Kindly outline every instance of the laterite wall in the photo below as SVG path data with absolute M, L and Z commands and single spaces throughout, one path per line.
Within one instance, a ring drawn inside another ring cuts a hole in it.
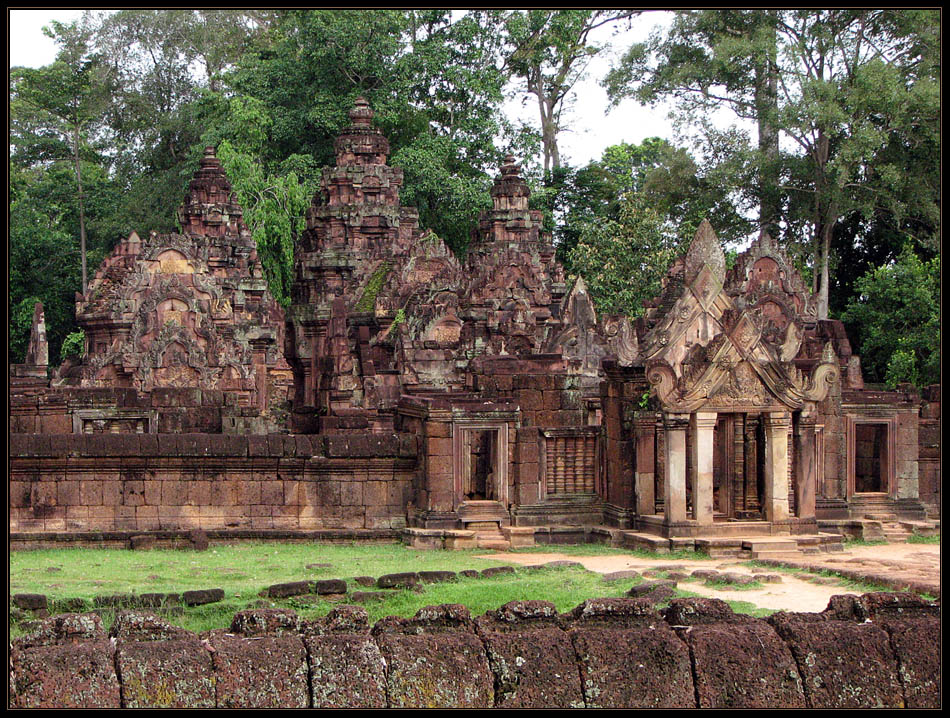
M 237 613 L 230 629 L 194 635 L 147 613 L 120 612 L 108 635 L 95 614 L 68 614 L 46 620 L 35 634 L 15 640 L 12 647 L 11 705 L 18 707 L 178 707 L 189 708 L 348 707 L 352 708 L 413 707 L 668 707 L 779 708 L 940 707 L 940 608 L 910 594 L 835 596 L 823 614 L 777 613 L 765 620 L 734 614 L 724 602 L 713 599 L 676 599 L 661 613 L 644 599 L 592 599 L 561 616 L 545 601 L 512 602 L 473 620 L 462 605 L 422 608 L 413 619 L 384 618 L 370 628 L 364 608 L 340 606 L 323 619 L 307 623 L 288 610 L 256 610 Z

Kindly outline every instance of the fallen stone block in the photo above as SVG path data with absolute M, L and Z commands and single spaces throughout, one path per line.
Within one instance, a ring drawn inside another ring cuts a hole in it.
M 389 574 L 381 576 L 377 579 L 377 586 L 381 588 L 403 588 L 415 585 L 419 583 L 419 574 L 414 572 Z
M 432 583 L 449 582 L 457 580 L 457 574 L 453 571 L 421 571 L 417 573 L 423 583 Z
M 206 589 L 202 590 L 186 591 L 182 593 L 182 601 L 188 606 L 202 605 L 223 600 L 224 596 L 224 589 L 216 588 L 214 589 Z
M 298 581 L 271 585 L 264 590 L 264 595 L 271 598 L 283 598 L 311 593 L 311 581 Z
M 341 579 L 327 579 L 312 581 L 312 588 L 314 593 L 320 595 L 332 595 L 345 594 L 347 591 L 347 585 L 345 581 Z
M 40 594 L 14 594 L 11 598 L 12 603 L 20 609 L 34 611 L 48 609 L 48 600 L 46 595 Z
M 510 566 L 497 566 L 487 568 L 480 571 L 481 577 L 486 578 L 503 574 L 514 574 L 515 572 L 514 568 Z

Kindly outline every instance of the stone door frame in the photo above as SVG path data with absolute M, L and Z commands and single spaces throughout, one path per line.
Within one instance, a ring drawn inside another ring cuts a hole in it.
M 509 429 L 508 422 L 501 420 L 492 421 L 456 419 L 452 423 L 453 476 L 454 494 L 454 506 L 456 510 L 466 500 L 463 493 L 464 487 L 471 481 L 471 467 L 470 450 L 472 433 L 478 431 L 494 431 L 496 435 L 493 443 L 495 447 L 492 465 L 494 496 L 493 501 L 497 501 L 507 507 L 509 492 L 508 484 L 509 468 Z

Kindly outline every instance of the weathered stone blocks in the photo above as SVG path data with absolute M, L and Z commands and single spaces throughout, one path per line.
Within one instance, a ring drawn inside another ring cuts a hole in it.
M 494 680 L 481 640 L 474 634 L 474 625 L 466 608 L 457 604 L 422 608 L 413 619 L 384 619 L 374 626 L 373 633 L 387 666 L 387 692 L 390 708 L 481 708 L 493 706 L 494 698 Z
M 569 616 L 568 629 L 577 657 L 587 707 L 620 708 L 642 707 L 650 708 L 693 707 L 695 703 L 689 650 L 649 602 L 637 599 L 592 599 L 578 606 Z

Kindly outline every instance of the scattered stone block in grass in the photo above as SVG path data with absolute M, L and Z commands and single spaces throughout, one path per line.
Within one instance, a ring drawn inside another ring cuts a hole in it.
M 584 565 L 580 562 L 567 560 L 554 560 L 556 561 L 551 561 L 544 564 L 544 568 L 579 568 L 583 569 Z
M 511 566 L 497 566 L 487 568 L 480 571 L 481 577 L 488 578 L 496 575 L 507 574 L 514 574 L 516 570 Z
M 679 571 L 671 571 L 667 573 L 666 579 L 674 581 L 682 581 L 688 578 L 687 574 Z
M 58 599 L 53 601 L 52 608 L 53 612 L 58 614 L 71 613 L 81 613 L 87 610 L 88 605 L 86 600 L 81 598 L 70 598 L 66 599 Z
M 12 603 L 20 609 L 32 611 L 43 610 L 48 610 L 48 600 L 46 595 L 42 594 L 31 594 L 24 593 L 20 594 L 14 594 L 11 598 Z
M 272 598 L 283 598 L 307 594 L 311 591 L 311 581 L 296 581 L 271 585 L 264 590 L 263 595 Z
M 353 578 L 354 582 L 361 586 L 368 587 L 376 585 L 376 578 L 369 576 L 358 576 Z
M 424 583 L 436 583 L 456 581 L 458 576 L 455 571 L 419 571 L 419 579 Z
M 403 588 L 413 586 L 419 583 L 419 574 L 415 572 L 405 572 L 403 573 L 387 574 L 379 577 L 376 583 L 379 588 Z
M 721 574 L 714 579 L 707 581 L 707 583 L 720 583 L 736 585 L 748 585 L 754 583 L 754 578 L 750 575 L 737 573 L 727 572 Z
M 720 575 L 718 571 L 706 569 L 699 569 L 691 572 L 690 576 L 693 578 L 709 580 L 714 580 Z
M 207 589 L 191 591 L 186 591 L 182 593 L 182 601 L 188 606 L 202 605 L 223 600 L 224 596 L 224 590 L 217 587 L 213 589 Z
M 341 579 L 326 579 L 312 582 L 313 594 L 322 595 L 346 594 L 347 590 L 347 585 L 345 581 Z
M 753 574 L 753 580 L 758 582 L 765 583 L 783 583 L 782 577 L 778 574 Z
M 622 580 L 627 580 L 641 577 L 638 571 L 630 569 L 631 570 L 624 570 L 608 573 L 603 575 L 602 580 L 606 582 L 612 582 Z
M 472 569 L 467 569 L 459 572 L 459 575 L 466 578 L 480 578 L 481 576 L 478 570 Z

